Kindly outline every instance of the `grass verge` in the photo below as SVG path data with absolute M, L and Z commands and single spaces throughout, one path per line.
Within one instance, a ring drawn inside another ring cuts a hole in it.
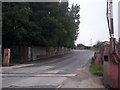
M 95 58 L 93 56 L 90 67 L 90 72 L 95 75 L 103 76 L 103 65 L 101 64 L 95 64 L 94 62 Z
M 101 52 L 98 50 L 90 50 L 97 53 Z

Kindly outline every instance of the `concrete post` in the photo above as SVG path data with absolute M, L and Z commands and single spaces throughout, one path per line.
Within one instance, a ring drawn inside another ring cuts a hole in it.
M 9 65 L 10 55 L 10 49 L 5 48 L 4 51 L 4 56 L 3 61 L 3 65 Z

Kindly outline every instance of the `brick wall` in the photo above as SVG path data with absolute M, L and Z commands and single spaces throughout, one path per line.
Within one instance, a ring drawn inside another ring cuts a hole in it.
M 53 57 L 54 56 L 63 55 L 71 52 L 71 49 L 70 48 L 60 47 L 48 47 L 50 48 L 35 46 L 30 47 L 24 46 L 12 46 L 11 48 L 10 46 L 11 52 L 10 57 L 10 61 L 15 62 L 24 63 L 32 60 L 36 60 L 44 58 Z

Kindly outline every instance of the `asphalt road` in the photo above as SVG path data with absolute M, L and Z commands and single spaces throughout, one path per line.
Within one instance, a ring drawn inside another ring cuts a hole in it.
M 85 73 L 83 73 L 79 70 L 81 69 L 85 66 L 86 66 L 90 64 L 90 60 L 94 53 L 94 52 L 86 50 L 73 50 L 71 53 L 61 56 L 49 58 L 50 59 L 45 59 L 37 61 L 32 62 L 31 64 L 27 64 L 19 65 L 8 67 L 3 67 L 2 70 L 2 87 L 5 88 L 60 88 L 65 87 L 70 88 L 75 88 L 79 87 L 77 85 L 84 80 L 86 80 L 89 78 L 89 74 Z M 85 71 L 86 71 L 86 69 L 82 70 Z

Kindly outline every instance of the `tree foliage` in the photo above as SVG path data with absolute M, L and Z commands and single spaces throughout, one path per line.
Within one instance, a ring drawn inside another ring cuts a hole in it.
M 7 46 L 6 47 L 14 45 L 20 45 L 33 46 L 31 45 L 43 46 L 47 47 L 51 46 L 55 47 L 59 46 L 72 47 L 74 46 L 74 42 L 77 38 L 78 34 L 78 30 L 80 21 L 79 20 L 80 16 L 79 14 L 80 6 L 78 5 L 74 5 L 74 3 L 70 9 L 68 6 L 68 2 L 40 2 L 42 3 L 34 2 L 11 2 L 4 2 L 3 4 L 2 2 L 2 6 L 3 28 L 3 46 Z
M 93 47 L 100 48 L 104 42 L 99 41 L 98 40 L 94 46 L 93 44 Z
M 85 47 L 85 45 L 81 44 L 77 44 L 77 47 L 81 48 L 79 47 Z

